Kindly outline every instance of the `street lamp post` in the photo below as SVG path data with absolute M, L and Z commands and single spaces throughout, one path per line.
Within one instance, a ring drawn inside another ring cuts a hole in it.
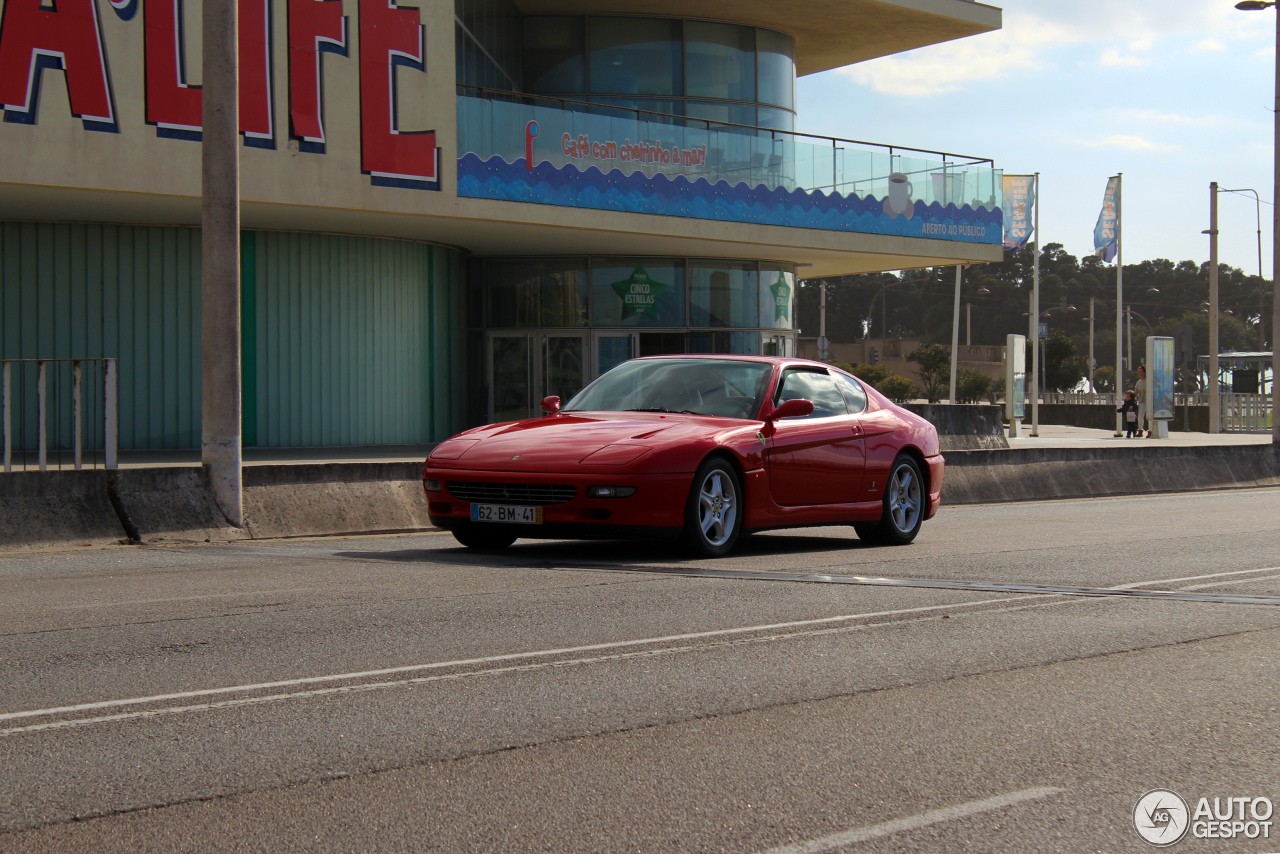
M 1272 374 L 1271 417 L 1273 444 L 1280 445 L 1280 419 L 1277 412 L 1277 402 L 1280 396 L 1277 392 L 1275 380 L 1277 366 L 1280 362 L 1280 297 L 1280 265 L 1280 252 L 1275 251 L 1280 244 L 1280 205 L 1274 205 L 1273 210 L 1273 284 L 1272 341 Z M 1273 148 L 1274 152 L 1273 171 L 1273 198 L 1280 201 L 1280 15 L 1276 17 L 1276 43 L 1277 49 L 1275 71 Z M 1242 0 L 1235 5 L 1237 9 L 1252 11 L 1262 10 L 1277 5 L 1273 0 Z
M 1219 188 L 1219 193 L 1230 193 L 1239 194 L 1250 193 L 1254 195 L 1255 199 L 1257 222 L 1257 243 L 1259 278 L 1260 282 L 1264 281 L 1263 277 L 1261 216 L 1260 212 L 1261 202 L 1258 192 L 1250 188 L 1241 188 L 1235 189 Z M 1260 291 L 1259 304 L 1259 343 L 1260 349 L 1265 349 L 1267 340 L 1264 317 L 1265 311 L 1265 293 Z

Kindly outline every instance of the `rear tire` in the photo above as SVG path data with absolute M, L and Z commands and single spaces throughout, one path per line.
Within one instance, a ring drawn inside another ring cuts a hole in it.
M 858 522 L 853 525 L 860 539 L 875 545 L 905 545 L 911 543 L 917 536 L 924 519 L 926 496 L 924 481 L 917 463 L 910 455 L 900 455 L 895 460 L 891 468 L 882 502 L 883 506 L 882 516 L 879 522 Z
M 465 524 L 453 529 L 452 533 L 456 540 L 465 547 L 480 551 L 500 551 L 510 546 L 518 538 L 513 534 L 509 534 L 497 529 L 487 529 L 471 524 Z
M 702 462 L 695 474 L 686 505 L 684 539 L 690 550 L 699 557 L 722 557 L 731 551 L 741 534 L 743 514 L 743 494 L 739 479 L 732 464 L 721 458 L 713 457 Z

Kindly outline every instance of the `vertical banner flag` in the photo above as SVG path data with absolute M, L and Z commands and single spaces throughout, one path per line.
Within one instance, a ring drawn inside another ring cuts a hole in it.
M 1036 201 L 1035 175 L 1004 175 L 1002 179 L 1004 205 L 1004 229 L 1003 244 L 1006 251 L 1018 252 L 1028 243 L 1033 231 L 1033 212 Z
M 1117 215 L 1119 184 L 1119 177 L 1113 177 L 1108 180 L 1103 206 L 1095 227 L 1094 236 L 1095 253 L 1106 262 L 1111 262 L 1117 254 Z

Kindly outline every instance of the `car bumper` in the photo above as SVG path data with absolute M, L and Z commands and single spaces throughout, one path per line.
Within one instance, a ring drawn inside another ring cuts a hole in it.
M 941 496 L 941 487 L 943 480 L 945 468 L 945 458 L 939 454 L 925 459 L 928 470 L 928 479 L 929 487 L 928 506 L 925 518 L 930 519 L 936 515 L 940 506 Z
M 503 529 L 520 537 L 535 538 L 637 536 L 678 536 L 683 526 L 685 509 L 693 474 L 639 475 L 559 473 L 500 472 L 434 468 L 429 465 L 423 471 L 424 479 L 439 480 L 443 488 L 438 492 L 427 492 L 429 518 L 433 525 L 448 529 L 471 523 L 471 501 L 456 496 L 450 488 L 450 483 L 517 484 L 523 486 L 572 486 L 575 490 L 573 498 L 562 503 L 542 503 L 542 524 L 474 523 Z M 588 498 L 588 488 L 599 486 L 627 486 L 636 488 L 635 494 L 624 498 Z M 482 503 L 502 504 L 500 498 Z

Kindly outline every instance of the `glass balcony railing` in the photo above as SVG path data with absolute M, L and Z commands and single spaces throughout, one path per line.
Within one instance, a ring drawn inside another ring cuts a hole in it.
M 459 195 L 628 212 L 993 244 L 1001 242 L 1001 175 L 991 160 L 686 118 L 610 106 L 461 87 L 458 95 Z

